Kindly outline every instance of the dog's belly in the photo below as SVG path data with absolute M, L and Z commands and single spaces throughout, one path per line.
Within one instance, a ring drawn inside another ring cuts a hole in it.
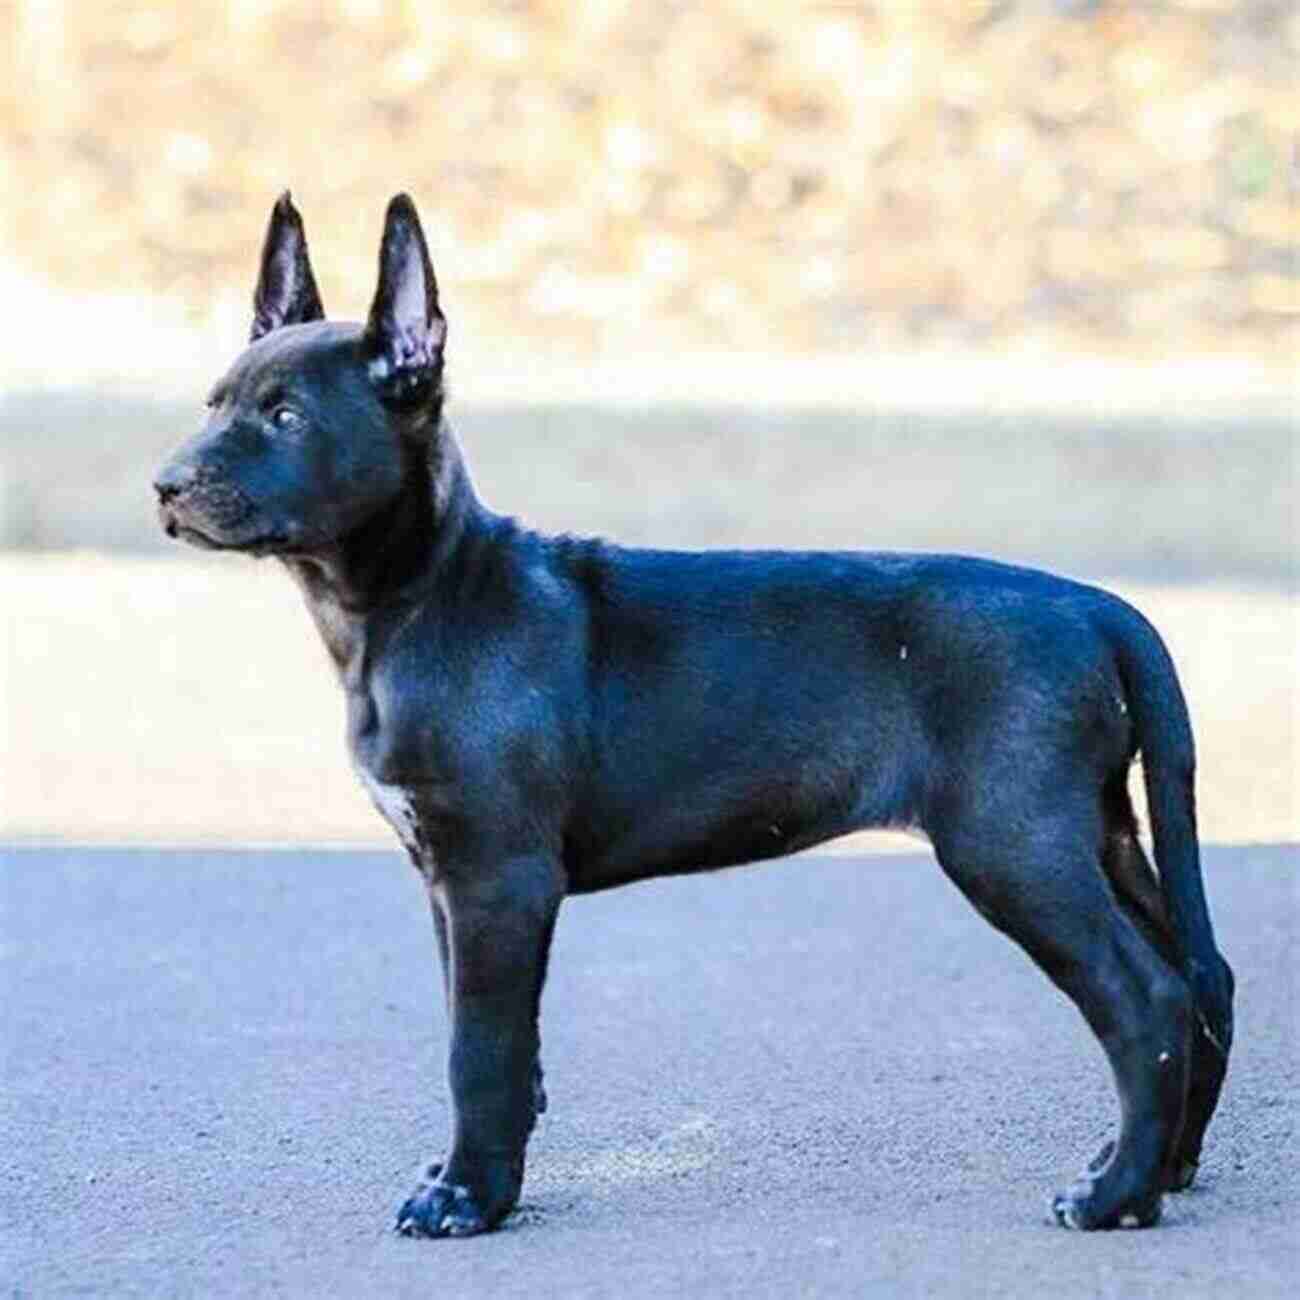
M 752 801 L 738 801 L 723 813 L 708 802 L 685 798 L 657 801 L 617 836 L 592 835 L 584 844 L 586 852 L 575 852 L 567 863 L 571 892 L 591 892 L 657 876 L 682 874 L 761 861 L 794 853 L 865 827 L 899 824 L 902 819 L 895 811 L 864 812 L 861 801 L 826 791 L 821 798 L 793 799 L 768 796 Z

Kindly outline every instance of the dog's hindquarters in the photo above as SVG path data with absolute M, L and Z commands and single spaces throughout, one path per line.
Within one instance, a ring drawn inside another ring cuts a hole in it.
M 962 658 L 969 668 L 949 692 L 931 699 L 929 725 L 946 728 L 926 825 L 944 870 L 992 923 L 1018 943 L 1077 1006 L 1097 1035 L 1111 1064 L 1121 1104 L 1120 1133 L 1083 1179 L 1053 1203 L 1059 1221 L 1081 1228 L 1152 1222 L 1159 1214 L 1161 1191 L 1189 1182 L 1223 1074 L 1223 1058 L 1212 1045 L 1231 1018 L 1222 1000 L 1203 1010 L 1195 965 L 1185 955 L 1218 962 L 1200 880 L 1190 796 L 1190 725 L 1164 648 L 1133 644 L 1139 619 L 1111 597 L 1074 587 L 1046 606 L 1003 608 L 999 620 L 963 618 Z M 1143 749 L 1153 783 L 1158 853 L 1177 862 L 1159 881 L 1142 856 L 1126 783 L 1136 749 Z M 1187 773 L 1187 802 L 1176 804 L 1181 772 Z M 1198 1018 L 1210 1026 L 1209 1037 L 1195 1029 Z

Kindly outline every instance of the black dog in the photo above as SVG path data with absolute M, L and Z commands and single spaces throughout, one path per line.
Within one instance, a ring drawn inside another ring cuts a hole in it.
M 858 828 L 907 825 L 926 832 L 945 871 L 991 923 L 1014 939 L 1079 1007 L 1109 1056 L 1122 1106 L 1119 1135 L 1052 1207 L 1060 1223 L 1081 1229 L 1154 1223 L 1165 1191 L 1190 1184 L 1224 1075 L 1232 1031 L 1232 974 L 1216 947 L 1200 875 L 1193 797 L 1193 737 L 1176 674 L 1160 638 L 1141 616 L 1113 595 L 1037 572 L 967 558 L 879 553 L 688 553 L 624 549 L 597 541 L 542 537 L 480 504 L 442 412 L 445 323 L 415 207 L 401 195 L 387 209 L 375 299 L 366 325 L 325 322 L 299 217 L 286 193 L 273 210 L 263 254 L 250 345 L 211 392 L 207 424 L 160 472 L 156 485 L 166 532 L 204 546 L 279 556 L 299 583 L 345 690 L 350 751 L 358 772 L 429 885 L 450 1016 L 451 1151 L 399 1210 L 399 1230 L 428 1236 L 476 1234 L 498 1225 L 520 1196 L 527 1139 L 544 1104 L 537 1018 L 552 930 L 565 895 L 781 855 Z M 1126 776 L 1142 751 L 1159 877 L 1139 847 Z

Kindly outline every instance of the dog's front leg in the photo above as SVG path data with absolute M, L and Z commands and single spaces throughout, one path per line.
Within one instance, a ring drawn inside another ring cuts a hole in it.
M 538 1067 L 538 1010 L 552 933 L 563 891 L 563 877 L 557 862 L 545 855 L 512 858 L 489 869 L 449 869 L 431 889 L 443 949 L 451 1031 L 449 1079 L 453 1110 L 452 1148 L 445 1162 L 430 1166 L 426 1178 L 398 1212 L 397 1229 L 406 1235 L 465 1236 L 494 1229 L 515 1205 L 522 1185 L 526 1144 L 539 1108 Z

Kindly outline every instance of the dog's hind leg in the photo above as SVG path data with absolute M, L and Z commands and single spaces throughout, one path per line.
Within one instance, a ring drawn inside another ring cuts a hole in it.
M 1177 970 L 1180 961 L 1158 880 L 1137 837 L 1137 825 L 1123 778 L 1111 783 L 1106 796 L 1107 827 L 1102 862 L 1117 899 L 1131 921 L 1170 966 Z M 1193 1029 L 1189 1090 L 1182 1134 L 1165 1175 L 1166 1190 L 1181 1191 L 1190 1187 L 1196 1176 L 1204 1135 L 1217 1105 L 1227 1069 L 1227 1059 L 1198 1017 Z M 1094 1168 L 1101 1168 L 1110 1157 L 1114 1143 L 1107 1143 L 1092 1163 Z M 1226 972 L 1230 988 L 1232 979 L 1230 967 Z
M 1112 1069 L 1120 1102 L 1120 1130 L 1110 1158 L 1053 1199 L 1053 1214 L 1063 1226 L 1085 1229 L 1150 1225 L 1159 1218 L 1165 1170 L 1180 1138 L 1188 1079 L 1192 1001 L 1187 983 L 1134 928 L 1105 885 L 1098 858 L 1102 835 L 1101 811 L 1095 800 L 1061 801 L 1059 790 L 1081 789 L 1077 781 L 1043 782 L 1042 789 L 1053 789 L 1051 812 L 1036 816 L 1025 804 L 1025 792 L 1036 784 L 1030 779 L 1019 786 L 1013 807 L 992 810 L 986 797 L 960 808 L 950 804 L 931 833 L 942 868 L 992 924 L 1017 942 L 1078 1007 L 1102 1044 Z

